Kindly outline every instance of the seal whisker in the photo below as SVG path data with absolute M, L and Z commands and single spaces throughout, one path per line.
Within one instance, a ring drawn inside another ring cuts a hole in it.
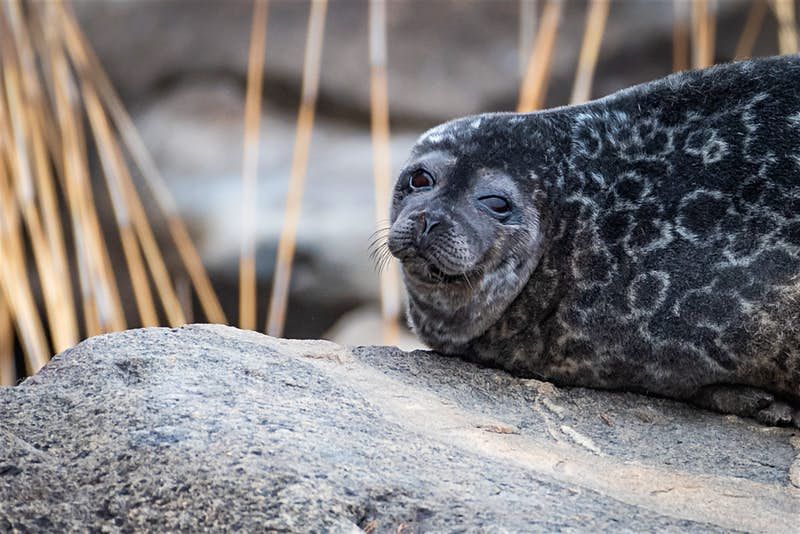
M 391 229 L 390 225 L 386 227 L 381 227 L 377 229 L 370 234 L 369 239 L 370 239 L 377 235 L 381 235 L 385 233 L 388 233 Z
M 468 273 L 463 273 L 463 277 L 467 284 L 469 286 L 471 291 L 474 291 L 474 289 L 470 280 L 467 274 Z
M 370 255 L 375 271 L 380 274 L 384 271 L 389 262 L 392 258 L 392 255 L 388 248 L 388 244 L 384 244 L 374 249 Z
M 378 270 L 379 273 L 383 273 L 393 258 L 391 254 L 392 253 L 388 253 L 388 248 L 386 252 L 383 256 L 380 266 Z
M 388 239 L 384 236 L 382 237 L 377 238 L 370 242 L 367 248 L 370 249 L 375 247 L 376 246 L 380 246 L 383 244 L 387 243 Z

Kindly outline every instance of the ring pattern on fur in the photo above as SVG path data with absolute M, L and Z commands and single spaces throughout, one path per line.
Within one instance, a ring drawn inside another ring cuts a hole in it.
M 646 391 L 676 397 L 690 397 L 702 386 L 719 383 L 746 384 L 800 399 L 800 57 L 786 56 L 724 65 L 705 70 L 676 74 L 587 104 L 524 115 L 507 113 L 489 114 L 451 121 L 424 134 L 413 151 L 417 154 L 437 150 L 477 166 L 502 169 L 524 185 L 527 197 L 540 203 L 543 253 L 526 284 L 490 327 L 466 343 L 448 342 L 446 321 L 428 309 L 415 309 L 412 295 L 411 320 L 418 328 L 424 321 L 444 325 L 426 341 L 443 352 L 459 352 L 479 362 L 567 384 Z

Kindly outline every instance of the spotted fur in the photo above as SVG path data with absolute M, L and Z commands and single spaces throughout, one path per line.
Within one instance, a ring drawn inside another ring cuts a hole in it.
M 687 399 L 709 384 L 731 384 L 758 387 L 794 400 L 800 399 L 800 56 L 784 56 L 729 64 L 670 76 L 586 104 L 527 114 L 496 113 L 456 120 L 425 133 L 413 149 L 412 158 L 439 151 L 461 166 L 465 181 L 470 169 L 494 169 L 511 176 L 536 210 L 535 251 L 501 243 L 502 254 L 513 259 L 535 255 L 529 274 L 507 268 L 524 262 L 501 263 L 503 271 L 485 267 L 472 285 L 423 291 L 406 276 L 412 325 L 433 348 L 522 375 L 549 379 L 562 384 L 641 391 Z M 525 278 L 488 302 L 473 287 L 484 284 L 502 287 L 515 274 Z M 392 223 L 403 225 L 401 199 L 396 196 Z M 470 249 L 470 235 L 452 235 L 449 241 Z M 451 320 L 455 301 L 461 311 L 459 321 Z

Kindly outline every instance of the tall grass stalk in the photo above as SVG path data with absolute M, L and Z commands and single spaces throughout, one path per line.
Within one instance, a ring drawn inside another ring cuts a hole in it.
M 12 385 L 21 371 L 14 368 L 16 346 L 21 348 L 27 374 L 34 373 L 46 363 L 52 353 L 63 351 L 84 337 L 125 329 L 129 326 L 153 326 L 161 323 L 160 311 L 170 326 L 185 324 L 186 310 L 191 308 L 191 280 L 209 322 L 225 322 L 225 316 L 175 204 L 120 101 L 67 6 L 56 0 L 48 3 L 13 1 L 0 4 L 0 259 L 0 384 Z M 160 209 L 187 273 L 170 273 L 127 161 L 128 153 L 139 168 Z M 129 322 L 122 304 L 119 283 L 131 288 L 136 306 L 136 320 Z M 97 201 L 107 193 L 116 225 L 112 227 L 102 225 Z M 91 147 L 98 155 L 105 182 L 92 182 L 88 152 Z M 111 262 L 110 243 L 118 239 L 121 245 L 125 269 Z M 184 300 L 178 298 L 172 274 L 187 281 Z M 88 146 L 84 125 L 87 118 L 92 145 Z M 78 298 L 72 293 L 77 279 Z M 62 214 L 68 215 L 68 224 L 62 223 Z
M 798 54 L 798 38 L 794 0 L 773 0 L 770 4 L 774 12 L 778 22 L 778 32 L 779 50 L 781 54 Z
M 767 0 L 753 0 L 748 13 L 743 30 L 738 40 L 734 55 L 735 59 L 739 60 L 751 57 L 752 55 L 756 40 L 762 28 L 767 10 Z
M 206 318 L 209 322 L 223 324 L 227 323 L 227 319 L 196 248 L 191 239 L 185 224 L 179 214 L 177 206 L 173 197 L 119 97 L 79 28 L 72 12 L 64 9 L 62 18 L 66 43 L 73 56 L 84 56 L 88 64 L 87 73 L 91 78 L 118 131 L 127 150 L 166 221 L 167 227 L 184 266 L 191 280 Z
M 16 380 L 16 373 L 14 361 L 14 335 L 11 311 L 5 296 L 5 293 L 0 286 L 0 386 L 11 386 L 15 384 Z
M 552 55 L 558 30 L 562 16 L 563 8 L 563 0 L 547 0 L 543 9 L 540 23 L 527 65 L 527 69 L 521 84 L 517 112 L 529 112 L 539 109 L 544 105 L 552 60 Z
M 327 0 L 312 0 L 305 47 L 301 102 L 298 113 L 295 141 L 283 226 L 279 242 L 272 289 L 269 306 L 266 330 L 269 335 L 278 336 L 283 334 L 296 241 L 296 237 L 302 200 L 318 90 L 322 48 L 327 7 Z
M 673 72 L 677 72 L 686 70 L 690 67 L 689 56 L 690 51 L 689 48 L 690 43 L 689 36 L 689 5 L 688 0 L 673 0 Z
M 242 184 L 242 220 L 239 293 L 239 324 L 241 328 L 252 330 L 256 328 L 257 298 L 255 251 L 255 216 L 258 190 L 257 186 L 261 108 L 266 31 L 268 19 L 268 5 L 266 0 L 254 0 L 250 45 L 248 59 L 247 93 L 246 91 Z
M 715 0 L 693 0 L 691 15 L 692 21 L 693 68 L 702 68 L 710 66 L 714 64 L 715 50 L 716 16 L 715 18 L 716 4 Z
M 386 19 L 386 0 L 370 0 L 369 9 L 370 53 L 370 88 L 371 130 L 372 138 L 376 229 L 379 233 L 389 219 L 389 205 L 391 186 L 391 169 L 388 98 Z M 379 273 L 380 279 L 382 323 L 382 334 L 384 342 L 388 344 L 397 344 L 399 337 L 400 293 L 398 265 L 392 260 Z
M 604 33 L 609 10 L 609 0 L 591 0 L 587 10 L 586 24 L 573 88 L 570 100 L 571 104 L 583 103 L 590 99 L 593 78 L 599 54 L 600 47 Z
M 518 70 L 520 82 L 524 77 L 527 69 L 531 51 L 536 33 L 538 14 L 537 10 L 538 4 L 537 0 L 519 0 L 518 41 Z

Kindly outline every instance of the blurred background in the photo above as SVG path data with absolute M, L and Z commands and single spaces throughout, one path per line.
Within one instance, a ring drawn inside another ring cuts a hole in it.
M 38 368 L 51 354 L 88 335 L 123 327 L 214 320 L 264 331 L 274 288 L 288 283 L 285 318 L 270 331 L 289 337 L 326 337 L 345 344 L 391 343 L 415 347 L 414 337 L 404 330 L 396 270 L 384 270 L 383 287 L 368 250 L 372 234 L 387 222 L 388 186 L 417 136 L 430 127 L 456 117 L 490 111 L 529 110 L 583 101 L 680 70 L 744 57 L 798 52 L 794 0 L 391 0 L 271 1 L 229 0 L 77 0 L 67 3 L 2 1 L 3 67 L 3 173 L 5 242 L 0 238 L 0 280 L 0 383 L 9 384 Z M 180 239 L 185 228 L 200 258 L 215 297 L 209 296 L 187 241 Z M 292 276 L 274 280 L 278 243 L 285 247 L 282 263 Z M 154 237 L 136 222 L 138 197 Z M 153 247 L 163 256 L 164 275 Z M 295 200 L 287 215 L 287 195 Z M 115 91 L 105 85 L 104 71 Z

